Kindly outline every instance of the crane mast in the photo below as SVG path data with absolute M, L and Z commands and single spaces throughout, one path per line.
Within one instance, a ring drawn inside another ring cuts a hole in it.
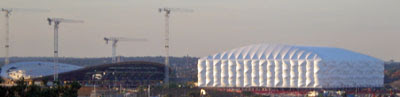
M 9 17 L 12 10 L 8 9 L 4 9 L 3 7 L 2 11 L 5 12 L 5 17 L 6 19 L 5 30 L 6 28 L 5 33 L 5 56 L 4 65 L 10 64 L 9 63 L 9 46 L 10 48 L 9 37 L 10 35 L 8 34 L 10 33 L 9 30 Z
M 172 10 L 166 9 L 165 9 L 161 11 L 165 11 L 165 44 L 164 46 L 166 55 L 165 56 L 165 69 L 164 67 L 165 74 L 164 83 L 167 84 L 169 83 L 169 66 L 170 68 L 169 63 L 169 15 L 171 11 Z
M 112 42 L 112 63 L 116 63 L 117 62 L 117 58 L 116 56 L 117 50 L 116 52 L 117 48 L 117 43 L 120 41 L 147 41 L 147 39 L 134 39 L 119 37 L 104 37 L 104 39 L 106 42 L 107 45 L 109 41 Z
M 165 13 L 165 42 L 164 49 L 165 47 L 165 66 L 164 70 L 165 74 L 164 76 L 165 76 L 164 80 L 164 84 L 169 84 L 169 69 L 170 65 L 169 58 L 169 46 L 170 48 L 169 41 L 170 40 L 169 37 L 170 37 L 169 34 L 170 33 L 169 30 L 169 19 L 171 11 L 184 12 L 191 12 L 193 11 L 188 9 L 174 8 L 160 8 L 157 10 L 161 13 Z
M 72 20 L 60 18 L 47 18 L 47 20 L 49 23 L 49 25 L 53 25 L 51 24 L 54 23 L 54 53 L 53 51 L 54 55 L 53 59 L 54 65 L 54 79 L 52 80 L 57 81 L 58 79 L 58 64 L 59 66 L 58 61 L 59 61 L 58 58 L 58 52 L 59 54 L 58 47 L 58 35 L 59 37 L 58 33 L 59 25 L 61 22 L 72 23 L 83 23 L 83 21 L 79 20 Z
M 112 46 L 112 63 L 116 63 L 117 62 L 116 53 L 116 49 L 118 40 L 114 40 L 116 41 L 113 41 Z
M 35 9 L 29 9 L 13 8 L 2 8 L 1 11 L 4 12 L 5 12 L 5 19 L 6 17 L 5 26 L 5 52 L 4 65 L 6 65 L 10 63 L 9 57 L 10 53 L 10 40 L 9 36 L 10 38 L 9 20 L 11 13 L 11 12 L 16 11 L 21 11 L 38 12 L 46 12 L 49 10 Z

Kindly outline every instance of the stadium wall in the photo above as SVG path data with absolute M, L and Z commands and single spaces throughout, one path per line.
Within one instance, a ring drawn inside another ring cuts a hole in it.
M 383 87 L 383 62 L 379 60 L 364 58 L 366 59 L 348 59 L 344 60 L 340 59 L 330 59 L 324 60 L 324 57 L 319 56 L 329 56 L 329 54 L 325 54 L 308 50 L 299 50 L 302 49 L 291 46 L 280 47 L 282 48 L 289 47 L 297 50 L 292 52 L 290 50 L 286 50 L 284 54 L 280 58 L 277 53 L 274 55 L 279 57 L 268 58 L 265 59 L 252 57 L 253 56 L 263 56 L 261 55 L 254 54 L 249 57 L 244 53 L 240 51 L 242 55 L 236 54 L 237 57 L 230 58 L 225 56 L 235 55 L 236 50 L 226 52 L 202 58 L 198 60 L 198 87 L 258 87 L 281 88 L 343 88 L 366 87 Z M 251 51 L 252 47 L 246 47 L 251 49 L 246 51 Z M 355 55 L 352 57 L 358 57 L 361 55 Z M 257 47 L 258 51 L 261 47 Z M 290 57 L 283 57 L 286 55 Z

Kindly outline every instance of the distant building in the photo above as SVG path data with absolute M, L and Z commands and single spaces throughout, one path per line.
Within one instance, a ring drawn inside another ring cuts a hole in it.
M 59 80 L 64 82 L 77 81 L 83 84 L 93 84 L 95 83 L 101 87 L 121 87 L 119 86 L 128 87 L 135 87 L 143 85 L 153 84 L 161 84 L 164 77 L 164 65 L 159 63 L 148 62 L 140 61 L 133 61 L 131 62 L 121 62 L 109 64 L 99 65 L 84 68 L 77 70 L 66 72 L 59 74 Z M 34 79 L 37 80 L 44 80 L 53 81 L 52 76 L 45 76 L 45 77 Z
M 396 62 L 393 60 L 391 60 L 384 63 L 386 65 L 400 65 L 400 62 Z
M 242 47 L 227 51 L 204 57 L 198 60 L 198 87 L 230 87 L 249 88 L 253 87 L 270 88 L 348 88 L 371 87 L 383 87 L 384 79 L 384 62 L 376 58 L 339 48 L 325 47 L 296 46 L 294 45 L 275 45 L 259 44 Z

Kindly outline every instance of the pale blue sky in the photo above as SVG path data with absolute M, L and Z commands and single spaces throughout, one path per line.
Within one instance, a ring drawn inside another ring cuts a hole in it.
M 53 42 L 53 28 L 47 24 L 46 17 L 58 17 L 85 20 L 84 24 L 73 24 L 61 23 L 60 28 L 60 56 L 75 57 L 102 57 L 111 55 L 111 45 L 106 45 L 102 38 L 106 36 L 119 36 L 137 38 L 147 38 L 149 42 L 120 42 L 118 48 L 118 55 L 129 56 L 155 56 L 164 55 L 163 43 L 164 15 L 157 12 L 157 8 L 168 7 L 188 8 L 196 10 L 192 13 L 173 13 L 171 17 L 171 56 L 182 56 L 188 53 L 193 56 L 205 56 L 242 46 L 259 43 L 288 44 L 315 46 L 326 46 L 343 48 L 369 55 L 385 60 L 393 59 L 400 60 L 400 46 L 398 42 L 400 34 L 400 0 L 394 0 L 271 0 L 0 0 L 0 7 L 13 8 L 32 8 L 51 9 L 49 13 L 13 12 L 11 19 L 11 56 L 52 56 Z M 4 33 L 4 17 L 0 17 L 0 32 Z M 4 45 L 4 34 L 1 34 L 0 46 Z M 4 56 L 4 48 L 1 46 L 0 56 Z

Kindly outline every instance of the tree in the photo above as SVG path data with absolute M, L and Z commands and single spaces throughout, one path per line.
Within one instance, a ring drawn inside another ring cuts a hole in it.
M 197 92 L 193 91 L 189 93 L 188 96 L 191 97 L 199 97 L 200 93 L 201 92 Z
M 66 85 L 63 90 L 64 90 L 64 92 L 62 96 L 65 97 L 77 97 L 78 95 L 78 91 L 81 87 L 81 86 L 77 81 L 76 83 L 75 81 L 71 83 Z
M 78 82 L 74 82 L 69 84 L 63 85 L 58 85 L 51 87 L 42 87 L 35 85 L 28 85 L 27 82 L 25 82 L 23 78 L 21 79 L 16 81 L 15 83 L 17 84 L 16 86 L 6 87 L 0 86 L 0 97 L 61 97 L 77 97 L 78 95 L 77 93 L 81 86 Z
M 0 77 L 0 83 L 3 83 L 4 81 L 4 79 Z M 1 69 L 0 68 L 0 70 L 1 70 Z
M 14 87 L 15 91 L 15 93 L 16 91 L 18 95 L 22 97 L 26 97 L 26 91 L 28 84 L 27 86 L 27 82 L 25 82 L 23 76 L 22 78 L 16 81 L 17 86 Z
M 0 86 L 0 97 L 10 97 L 10 95 L 15 95 L 13 94 L 14 92 L 9 90 L 12 90 L 8 87 L 6 87 Z
M 51 88 L 44 88 L 46 89 L 42 89 L 42 93 L 44 94 L 43 97 L 58 97 L 59 95 L 57 91 L 55 90 L 57 89 Z
M 36 85 L 31 85 L 29 86 L 28 87 L 26 93 L 26 97 L 41 97 L 45 96 L 42 91 L 41 87 Z
M 169 93 L 167 94 L 166 94 L 162 97 L 173 97 L 173 95 Z
M 249 91 L 243 91 L 242 93 L 245 97 L 249 97 L 253 95 L 253 93 Z

